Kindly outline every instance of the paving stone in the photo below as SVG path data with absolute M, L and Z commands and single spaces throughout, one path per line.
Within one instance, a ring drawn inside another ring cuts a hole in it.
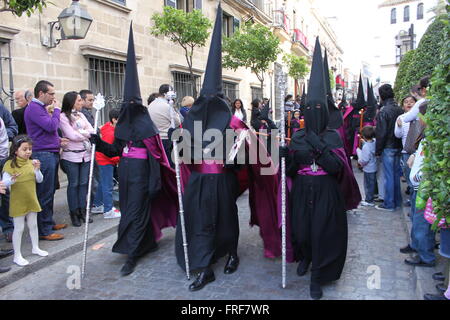
M 188 282 L 184 273 L 179 267 L 174 256 L 175 229 L 166 229 L 157 251 L 139 261 L 134 273 L 124 278 L 120 277 L 119 271 L 126 257 L 112 253 L 111 248 L 116 238 L 115 233 L 98 242 L 105 244 L 102 249 L 89 252 L 86 277 L 82 282 L 82 290 L 68 290 L 66 283 L 71 275 L 67 273 L 67 268 L 73 265 L 78 266 L 80 262 L 80 253 L 64 258 L 0 289 L 0 299 L 179 299 L 200 300 L 217 299 L 234 300 L 257 299 L 282 299 L 309 300 L 310 272 L 301 278 L 296 275 L 296 264 L 287 264 L 287 285 L 285 289 L 281 288 L 281 259 L 267 259 L 263 257 L 263 248 L 257 227 L 249 228 L 248 194 L 246 193 L 238 199 L 240 226 L 239 252 L 241 263 L 237 272 L 231 275 L 226 275 L 222 272 L 227 259 L 221 259 L 214 267 L 216 281 L 197 292 L 189 292 L 188 286 L 195 279 L 193 274 Z M 406 256 L 399 253 L 398 249 L 405 245 L 408 235 L 404 226 L 401 214 L 381 212 L 373 208 L 364 208 L 348 215 L 349 233 L 347 260 L 340 280 L 324 287 L 324 299 L 337 300 L 348 300 L 417 299 L 412 267 L 406 265 L 402 262 Z M 367 268 L 377 266 L 380 272 L 380 289 L 372 290 L 368 288 L 368 281 L 374 274 Z M 362 173 L 355 171 L 358 182 L 362 186 Z

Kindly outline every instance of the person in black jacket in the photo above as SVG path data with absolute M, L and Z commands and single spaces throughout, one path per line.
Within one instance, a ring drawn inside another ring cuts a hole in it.
M 394 133 L 396 119 L 404 112 L 401 109 L 394 100 L 394 93 L 390 84 L 384 84 L 379 89 L 380 97 L 384 106 L 378 114 L 376 118 L 377 122 L 376 131 L 376 156 L 381 157 L 384 173 L 384 184 L 385 192 L 384 203 L 376 207 L 377 209 L 391 211 L 395 211 L 396 208 L 401 206 L 402 202 L 400 184 L 400 173 L 398 169 L 400 165 L 400 159 L 402 147 L 401 139 L 397 138 Z
M 16 106 L 18 108 L 14 110 L 11 114 L 15 121 L 18 126 L 18 134 L 27 134 L 24 118 L 25 111 L 28 105 L 31 101 L 33 97 L 33 93 L 29 90 L 20 90 L 15 93 L 14 98 L 15 96 Z

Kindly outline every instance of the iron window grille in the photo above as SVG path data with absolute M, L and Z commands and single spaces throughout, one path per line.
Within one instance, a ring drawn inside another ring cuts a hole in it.
M 191 81 L 190 74 L 176 71 L 172 71 L 173 78 L 174 88 L 177 94 L 177 104 L 181 103 L 182 99 L 186 96 L 190 96 L 194 97 L 193 85 Z M 194 75 L 196 90 L 199 95 L 201 87 L 200 84 L 200 76 Z
M 9 99 L 10 110 L 13 111 L 14 109 L 14 90 L 12 68 L 11 45 L 10 40 L 2 39 L 0 37 L 0 103 L 8 108 L 7 102 Z
M 238 98 L 239 98 L 239 88 L 237 84 L 236 83 L 223 81 L 223 92 L 225 96 L 229 98 L 232 102 Z
M 103 124 L 109 121 L 109 111 L 114 108 L 120 108 L 123 98 L 123 94 L 125 70 L 126 63 L 120 61 L 98 58 L 89 58 L 88 76 L 89 88 L 94 94 L 101 93 L 105 98 L 105 107 L 101 112 L 99 116 L 99 123 Z

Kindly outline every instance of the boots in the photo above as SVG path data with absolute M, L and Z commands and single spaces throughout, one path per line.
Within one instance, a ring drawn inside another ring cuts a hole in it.
M 78 217 L 79 217 L 80 220 L 84 223 L 86 223 L 86 209 L 78 209 L 79 213 Z M 93 222 L 92 218 L 89 218 L 89 223 L 92 223 Z
M 70 211 L 70 218 L 73 226 L 75 227 L 79 227 L 81 226 L 81 222 L 79 216 L 78 210 L 76 211 Z

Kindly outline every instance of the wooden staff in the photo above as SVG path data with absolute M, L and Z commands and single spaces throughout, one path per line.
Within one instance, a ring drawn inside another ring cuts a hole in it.
M 360 122 L 359 139 L 359 146 L 361 149 L 362 145 L 362 141 L 363 141 L 362 137 L 363 121 L 364 112 L 364 108 L 362 108 L 359 113 L 360 115 Z

